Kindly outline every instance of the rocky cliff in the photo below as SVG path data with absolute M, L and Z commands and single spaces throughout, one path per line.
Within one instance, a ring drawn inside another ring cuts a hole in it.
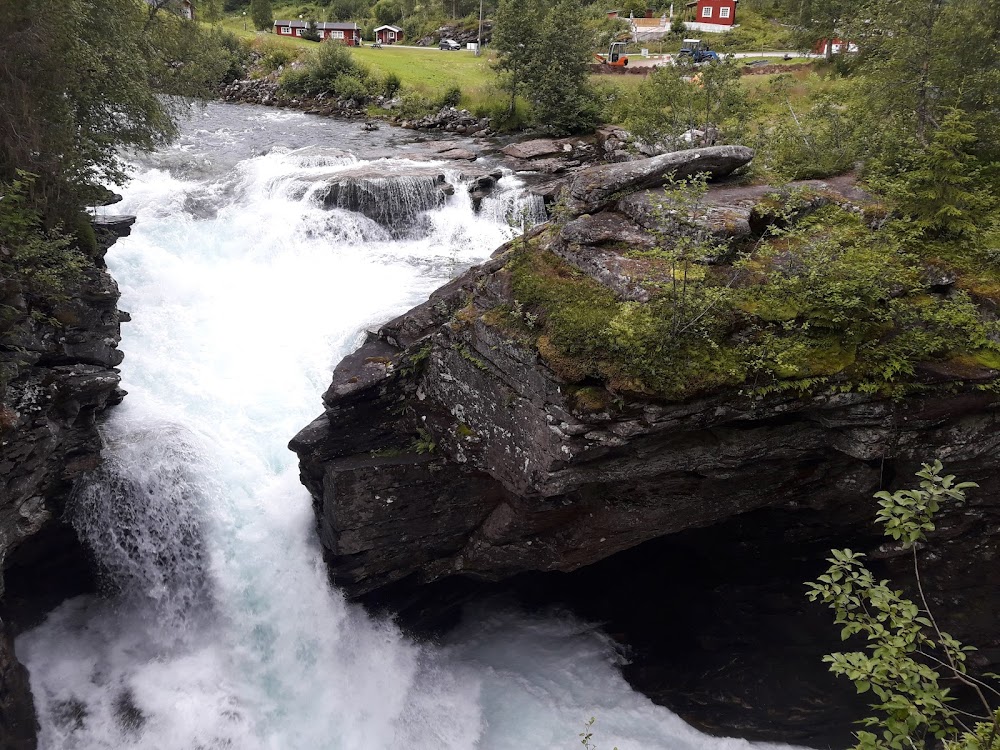
M 28 626 L 33 616 L 66 597 L 92 587 L 88 561 L 72 530 L 62 521 L 65 504 L 78 476 L 100 464 L 102 443 L 96 426 L 107 408 L 122 400 L 117 369 L 123 355 L 118 350 L 120 322 L 128 317 L 117 309 L 118 288 L 104 266 L 104 253 L 119 238 L 127 235 L 135 217 L 109 217 L 95 220 L 96 241 L 71 288 L 53 300 L 38 299 L 15 278 L 0 279 L 0 300 L 10 314 L 5 317 L 0 359 L 3 376 L 0 405 L 0 519 L 0 601 L 7 624 L 0 621 L 0 749 L 34 748 L 35 719 L 26 674 L 13 655 L 12 630 Z
M 812 359 L 750 365 L 732 358 L 774 335 L 791 351 L 813 346 L 813 338 L 790 341 L 788 332 L 807 312 L 763 313 L 754 285 L 769 275 L 801 279 L 806 261 L 786 235 L 771 252 L 761 238 L 768 226 L 793 224 L 823 206 L 848 219 L 856 237 L 865 235 L 865 196 L 848 182 L 803 184 L 790 205 L 765 187 L 717 186 L 692 205 L 662 186 L 672 174 L 729 173 L 753 156 L 741 147 L 716 147 L 582 171 L 565 186 L 562 220 L 541 226 L 433 294 L 427 302 L 385 325 L 337 367 L 320 416 L 293 440 L 304 482 L 314 497 L 321 539 L 332 577 L 352 594 L 431 622 L 495 581 L 534 604 L 562 603 L 605 625 L 632 649 L 634 660 L 625 672 L 635 685 L 707 730 L 767 739 L 844 745 L 855 702 L 825 671 L 818 657 L 836 644 L 827 614 L 805 606 L 801 582 L 821 571 L 825 549 L 846 543 L 872 552 L 884 569 L 905 581 L 906 565 L 872 536 L 873 491 L 905 485 L 921 461 L 940 456 L 950 471 L 982 484 L 971 507 L 946 514 L 928 557 L 929 586 L 955 632 L 980 646 L 977 669 L 1000 663 L 1000 639 L 990 614 L 1000 608 L 997 544 L 1000 523 L 996 372 L 974 357 L 946 352 L 911 365 L 905 390 L 854 382 L 868 357 L 888 356 L 868 340 L 854 344 L 849 356 Z M 713 249 L 683 272 L 714 283 L 712 300 L 739 288 L 742 307 L 691 342 L 673 322 L 680 307 L 677 256 L 663 251 L 665 239 L 682 248 L 693 232 Z M 968 301 L 945 284 L 916 298 L 924 306 Z M 663 338 L 642 339 L 638 333 L 652 308 Z M 905 294 L 895 288 L 877 300 L 889 308 Z M 839 273 L 833 256 L 823 258 L 831 277 Z M 682 230 L 669 216 L 690 212 Z

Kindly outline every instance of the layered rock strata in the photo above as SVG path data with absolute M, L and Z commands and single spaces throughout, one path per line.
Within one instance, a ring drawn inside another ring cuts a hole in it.
M 652 247 L 657 241 L 647 209 L 671 173 L 728 172 L 751 157 L 748 149 L 723 147 L 586 170 L 569 181 L 564 201 L 576 215 L 559 228 L 541 227 L 434 293 L 428 301 L 382 327 L 337 367 L 320 416 L 293 439 L 303 481 L 314 497 L 322 545 L 332 577 L 352 595 L 438 620 L 485 582 L 504 581 L 540 605 L 560 601 L 607 625 L 634 649 L 635 663 L 625 670 L 632 683 L 706 730 L 758 738 L 846 746 L 852 703 L 823 668 L 818 656 L 839 646 L 825 612 L 806 613 L 801 581 L 822 571 L 824 549 L 847 544 L 869 551 L 883 570 L 906 585 L 908 559 L 872 536 L 872 493 L 883 487 L 904 486 L 922 461 L 939 456 L 955 474 L 981 483 L 969 507 L 946 512 L 927 556 L 926 587 L 950 629 L 980 647 L 974 668 L 997 669 L 1000 645 L 992 614 L 1000 609 L 998 424 L 1000 395 L 981 384 L 997 377 L 992 370 L 947 375 L 929 366 L 922 374 L 930 390 L 897 400 L 857 392 L 747 396 L 731 388 L 676 402 L 608 391 L 605 383 L 567 379 L 531 328 L 532 322 L 514 295 L 511 266 L 519 254 L 545 252 L 567 264 L 564 272 L 594 279 L 622 300 L 646 301 L 648 291 L 634 257 L 621 249 Z M 711 188 L 698 221 L 718 240 L 739 244 L 775 220 L 766 188 Z M 832 201 L 849 208 L 864 196 L 845 181 L 810 184 L 803 212 Z
M 15 311 L 0 348 L 4 379 L 0 409 L 0 569 L 4 573 L 0 586 L 1 605 L 15 629 L 29 623 L 33 603 L 39 610 L 92 585 L 88 561 L 72 530 L 62 521 L 65 504 L 77 478 L 100 464 L 102 444 L 97 425 L 107 409 L 123 399 L 117 367 L 124 355 L 116 348 L 120 339 L 120 322 L 129 318 L 117 309 L 118 287 L 105 268 L 104 253 L 118 238 L 128 235 L 135 217 L 120 216 L 95 219 L 96 247 L 78 280 L 62 299 L 41 307 L 31 302 L 13 279 L 2 280 L 3 302 Z M 34 748 L 34 716 L 25 672 L 14 658 L 10 628 L 0 626 L 0 748 Z

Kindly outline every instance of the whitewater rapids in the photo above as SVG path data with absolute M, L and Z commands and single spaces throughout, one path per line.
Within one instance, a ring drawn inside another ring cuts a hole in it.
M 314 528 L 314 512 L 286 443 L 318 413 L 334 365 L 361 342 L 365 331 L 421 302 L 431 291 L 515 235 L 509 217 L 538 216 L 538 207 L 512 175 L 504 178 L 478 214 L 462 188 L 442 206 L 423 211 L 412 232 L 391 231 L 361 214 L 323 208 L 301 179 L 372 161 L 389 176 L 415 153 L 414 135 L 390 129 L 362 136 L 356 126 L 292 113 L 218 104 L 194 114 L 177 145 L 138 160 L 119 211 L 138 215 L 133 234 L 113 247 L 107 261 L 133 321 L 123 326 L 123 386 L 130 394 L 104 427 L 107 461 L 73 499 L 69 518 L 99 559 L 108 593 L 66 601 L 15 644 L 30 673 L 45 749 L 237 750 L 539 750 L 579 747 L 584 723 L 595 715 L 594 743 L 603 750 L 734 750 L 750 743 L 706 737 L 629 688 L 618 672 L 615 645 L 594 626 L 565 617 L 534 618 L 508 611 L 472 611 L 444 643 L 416 645 L 388 621 L 371 618 L 329 585 Z

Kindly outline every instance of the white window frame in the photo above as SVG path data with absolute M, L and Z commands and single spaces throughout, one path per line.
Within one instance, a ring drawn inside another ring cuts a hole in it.
M 296 28 L 295 31 L 295 36 L 301 37 L 304 30 L 305 29 L 300 28 Z
M 331 30 L 330 33 L 331 38 L 342 40 L 346 37 L 343 30 Z
M 707 5 L 702 8 L 702 18 L 712 18 L 712 7 Z
M 721 7 L 719 10 L 719 19 L 730 19 L 730 7 Z

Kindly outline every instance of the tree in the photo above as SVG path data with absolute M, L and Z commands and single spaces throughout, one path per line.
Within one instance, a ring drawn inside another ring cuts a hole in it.
M 0 182 L 12 184 L 21 170 L 32 173 L 31 198 L 47 226 L 72 218 L 98 183 L 121 183 L 126 176 L 120 156 L 123 149 L 150 150 L 168 141 L 176 131 L 171 115 L 186 105 L 183 97 L 208 94 L 225 73 L 229 58 L 215 36 L 169 12 L 161 12 L 140 0 L 28 0 L 0 4 L 0 75 L 5 93 L 0 98 Z M 163 99 L 161 93 L 177 95 L 183 98 Z
M 317 22 L 314 20 L 310 19 L 307 24 L 307 28 L 303 30 L 301 38 L 309 41 L 318 42 L 321 40 Z
M 720 137 L 731 142 L 733 138 L 742 135 L 746 121 L 751 113 L 751 103 L 746 90 L 740 83 L 741 72 L 734 64 L 728 62 L 705 65 L 696 73 L 688 66 L 681 65 L 658 68 L 636 87 L 634 95 L 625 98 L 618 114 L 621 121 L 638 137 L 650 143 L 655 143 L 662 140 L 674 141 L 687 131 L 695 129 L 707 132 L 713 129 L 719 131 Z
M 984 171 L 971 151 L 977 139 L 962 110 L 953 107 L 943 118 L 940 127 L 935 131 L 926 147 L 917 151 L 911 168 L 889 184 L 889 192 L 894 198 L 900 210 L 912 219 L 917 228 L 928 236 L 938 238 L 970 238 L 978 234 L 991 219 L 991 211 L 997 204 L 990 190 L 984 189 L 986 181 Z
M 270 0 L 251 0 L 250 10 L 251 12 L 251 18 L 255 28 L 259 31 L 268 30 L 273 28 L 274 18 L 272 7 Z
M 859 693 L 873 693 L 877 700 L 871 706 L 878 714 L 860 722 L 881 732 L 858 731 L 856 750 L 919 750 L 943 740 L 947 749 L 1000 750 L 1000 712 L 986 696 L 1000 697 L 994 687 L 968 674 L 966 660 L 973 647 L 965 646 L 941 628 L 929 606 L 921 581 L 918 551 L 935 527 L 935 517 L 945 503 L 964 504 L 966 490 L 978 486 L 970 482 L 956 482 L 954 475 L 942 475 L 942 463 L 925 464 L 917 474 L 921 480 L 918 488 L 876 493 L 880 507 L 875 520 L 884 527 L 884 534 L 904 550 L 910 550 L 919 604 L 907 599 L 886 580 L 878 581 L 862 562 L 864 555 L 849 549 L 832 550 L 831 567 L 815 582 L 807 583 L 809 599 L 827 604 L 835 613 L 835 622 L 842 627 L 842 639 L 857 635 L 866 637 L 866 650 L 824 656 L 833 673 L 851 679 Z M 951 688 L 942 685 L 945 680 L 964 686 L 979 700 L 981 713 L 971 714 L 954 707 Z
M 202 0 L 198 5 L 198 9 L 201 20 L 211 23 L 216 23 L 222 20 L 223 13 L 222 0 Z
M 393 24 L 399 21 L 403 16 L 403 9 L 400 3 L 395 0 L 380 0 L 376 4 L 373 9 L 376 19 L 380 25 L 384 25 Z
M 491 45 L 497 56 L 494 66 L 501 74 L 502 87 L 510 94 L 509 114 L 514 112 L 517 95 L 525 91 L 530 81 L 534 80 L 542 55 L 540 28 L 543 17 L 543 4 L 532 0 L 500 0 L 494 20 Z
M 897 154 L 914 139 L 920 147 L 926 145 L 948 111 L 958 108 L 978 138 L 975 153 L 986 160 L 996 160 L 1000 154 L 1000 8 L 997 3 L 981 3 L 976 0 L 869 0 L 846 26 L 846 37 L 858 44 L 859 92 L 858 121 L 879 123 L 878 128 L 865 128 L 862 139 L 868 153 Z
M 552 133 L 566 133 L 586 129 L 595 123 L 596 113 L 588 87 L 588 63 L 592 38 L 585 30 L 584 16 L 578 0 L 561 0 L 551 7 L 529 0 L 501 0 L 495 19 L 492 46 L 497 53 L 496 67 L 502 74 L 503 87 L 510 93 L 509 112 L 513 113 L 517 95 L 522 94 L 533 103 L 536 121 Z
M 856 0 L 802 0 L 798 14 L 799 36 L 803 47 L 811 49 L 819 42 L 826 41 L 826 56 L 829 61 L 833 56 L 833 39 L 842 38 L 843 30 L 842 26 L 846 15 L 856 13 L 857 5 Z
M 549 131 L 560 134 L 587 130 L 596 123 L 597 115 L 588 86 L 590 49 L 591 45 L 588 35 L 583 33 L 583 15 L 578 0 L 560 0 L 548 13 L 542 26 L 538 49 L 541 57 L 528 66 L 530 84 L 529 97 L 533 104 L 536 121 Z

